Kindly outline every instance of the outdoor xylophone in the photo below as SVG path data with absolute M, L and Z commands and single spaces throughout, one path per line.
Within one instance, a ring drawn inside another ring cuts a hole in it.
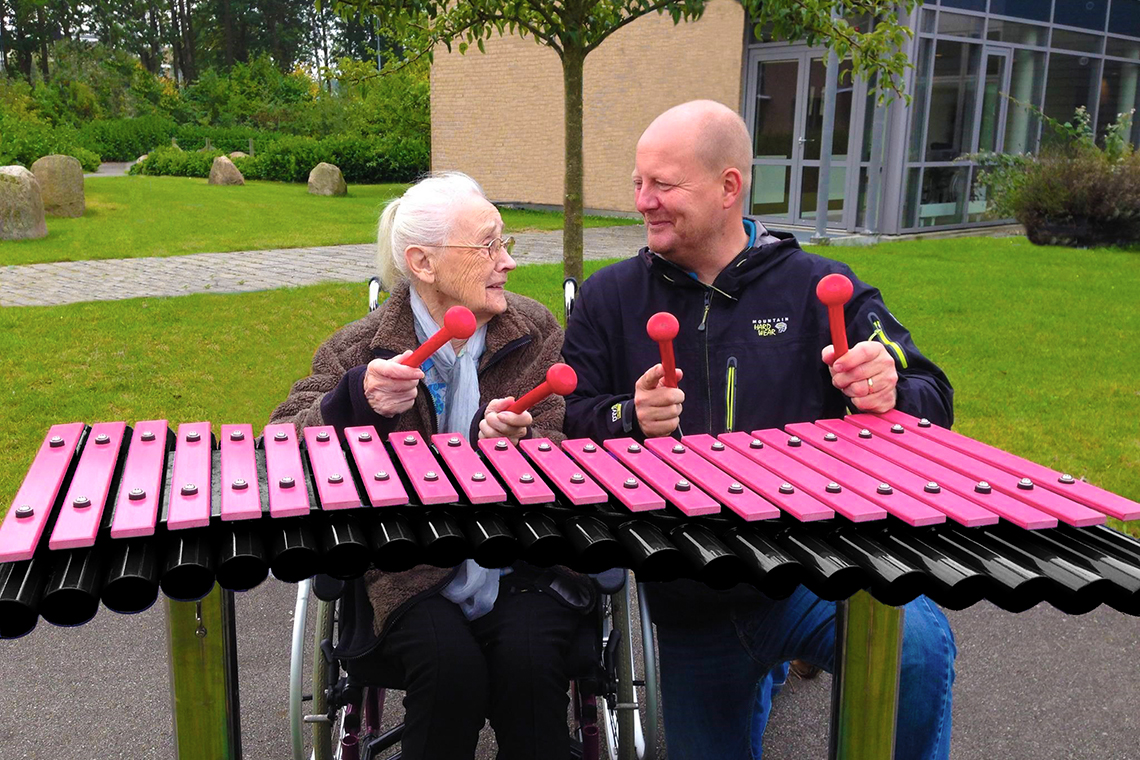
M 99 601 L 118 613 L 139 612 L 154 603 L 159 589 L 178 601 L 203 597 L 216 583 L 232 591 L 252 588 L 268 576 L 295 582 L 321 572 L 340 578 L 360 577 L 371 565 L 394 572 L 424 563 L 450 567 L 470 557 L 491 568 L 521 559 L 540 565 L 562 564 L 583 571 L 629 566 L 644 580 L 692 577 L 719 588 L 748 581 L 775 598 L 789 595 L 800 582 L 824 599 L 844 599 L 864 587 L 885 604 L 901 605 L 923 593 L 952 610 L 986 599 L 1009 611 L 1022 611 L 1044 600 L 1069 613 L 1083 613 L 1103 603 L 1129 614 L 1140 614 L 1140 542 L 1104 526 L 1106 514 L 1124 520 L 1140 517 L 1140 505 L 922 420 L 895 411 L 744 433 L 605 442 L 483 439 L 473 447 L 459 436 L 393 432 L 384 440 L 374 427 L 345 428 L 343 443 L 332 427 L 306 428 L 300 437 L 292 425 L 268 425 L 257 441 L 250 425 L 225 424 L 216 443 L 206 422 L 181 424 L 175 434 L 164 420 L 52 426 L 0 531 L 0 637 L 26 635 L 40 617 L 59 625 L 81 625 L 96 613 Z
M 58 625 L 82 625 L 97 613 L 99 602 L 122 614 L 145 610 L 161 591 L 174 600 L 200 600 L 217 584 L 228 590 L 250 590 L 269 575 L 294 583 L 322 572 L 343 579 L 362 576 L 371 566 L 395 572 L 425 563 L 449 568 L 470 557 L 491 568 L 523 559 L 537 565 L 561 564 L 585 572 L 628 566 L 644 581 L 691 577 L 720 589 L 747 581 L 774 598 L 785 598 L 801 583 L 826 600 L 843 600 L 866 588 L 883 604 L 900 606 L 922 594 L 953 610 L 987 599 L 1006 610 L 1021 611 L 1044 601 L 1075 615 L 1105 603 L 1127 614 L 1140 615 L 1140 541 L 1106 527 L 1106 515 L 1127 521 L 1140 517 L 1140 505 L 1079 480 L 895 410 L 744 433 L 604 441 L 480 439 L 474 448 L 461 436 L 393 432 L 384 437 L 373 427 L 295 429 L 292 425 L 268 425 L 256 440 L 251 425 L 222 424 L 218 442 L 207 422 L 181 424 L 175 433 L 165 420 L 55 425 L 48 432 L 0 529 L 0 638 L 20 637 L 34 628 L 39 617 Z M 851 282 L 830 274 L 816 291 L 828 309 L 836 357 L 847 352 L 842 306 L 851 296 Z M 447 340 L 472 334 L 475 318 L 457 306 L 445 315 L 445 327 L 404 362 L 417 365 Z M 551 393 L 568 394 L 577 382 L 569 366 L 553 365 L 545 382 L 510 407 L 520 412 Z M 676 386 L 671 342 L 678 332 L 676 318 L 660 313 L 649 320 L 648 335 L 660 343 L 667 385 Z

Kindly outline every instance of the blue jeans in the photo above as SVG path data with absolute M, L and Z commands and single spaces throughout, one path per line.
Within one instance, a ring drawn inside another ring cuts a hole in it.
M 786 600 L 773 600 L 742 584 L 726 592 L 717 592 L 690 580 L 646 585 L 648 600 L 657 630 L 666 738 L 670 760 L 752 760 L 759 758 L 760 736 L 753 742 L 752 729 L 765 727 L 772 688 L 771 669 L 791 659 L 802 659 L 831 672 L 834 664 L 835 604 L 823 601 L 801 586 Z M 895 755 L 897 760 L 947 760 L 951 728 L 951 697 L 956 649 L 950 627 L 943 613 L 928 598 L 920 597 L 906 606 Z

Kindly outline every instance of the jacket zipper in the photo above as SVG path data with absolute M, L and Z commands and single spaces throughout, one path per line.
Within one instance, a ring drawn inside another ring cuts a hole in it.
M 709 354 L 709 344 L 707 326 L 711 305 L 713 290 L 706 286 L 704 302 L 704 310 L 701 322 L 697 329 L 704 335 L 704 366 L 706 376 L 705 383 L 707 397 L 706 400 L 708 412 L 708 424 L 706 429 L 711 433 L 713 429 L 713 420 L 711 372 Z
M 736 357 L 729 357 L 726 370 L 726 405 L 725 432 L 733 432 L 735 424 L 735 406 L 736 382 L 738 365 Z
M 899 345 L 888 337 L 883 328 L 880 320 L 872 318 L 872 324 L 874 330 L 868 340 L 874 340 L 877 336 L 884 345 L 893 350 L 897 357 L 902 368 L 907 369 L 907 361 L 905 353 Z

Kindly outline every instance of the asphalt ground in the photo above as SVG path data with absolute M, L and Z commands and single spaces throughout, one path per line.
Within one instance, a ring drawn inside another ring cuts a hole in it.
M 1140 757 L 1140 622 L 1104 607 L 1083 616 L 1067 616 L 1045 605 L 1014 616 L 983 602 L 965 611 L 949 613 L 959 648 L 954 703 L 952 760 L 1133 760 Z M 0 760 L 117 759 L 145 760 L 174 758 L 165 621 L 162 602 L 142 614 L 122 617 L 103 608 L 90 624 L 65 630 L 43 622 L 25 638 L 0 644 Z M 287 702 L 290 643 L 296 586 L 270 580 L 236 598 L 243 754 L 246 759 L 288 759 L 291 755 Z M 827 755 L 827 730 L 830 707 L 830 677 L 825 674 L 811 681 L 792 681 L 775 702 L 764 755 L 767 760 L 825 759 Z M 477 758 L 493 760 L 496 749 L 487 729 Z M 399 697 L 394 693 L 388 701 L 388 723 L 400 719 Z M 658 747 L 657 757 L 666 757 L 664 747 Z

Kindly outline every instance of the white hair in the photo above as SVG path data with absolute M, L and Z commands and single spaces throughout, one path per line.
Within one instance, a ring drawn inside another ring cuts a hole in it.
M 408 277 L 405 249 L 413 245 L 441 245 L 447 242 L 454 220 L 454 209 L 457 203 L 474 195 L 486 199 L 485 193 L 477 182 L 467 175 L 456 170 L 432 174 L 408 188 L 403 195 L 388 202 L 379 220 L 377 242 L 377 265 L 379 278 L 386 289 L 391 290 L 399 281 Z

